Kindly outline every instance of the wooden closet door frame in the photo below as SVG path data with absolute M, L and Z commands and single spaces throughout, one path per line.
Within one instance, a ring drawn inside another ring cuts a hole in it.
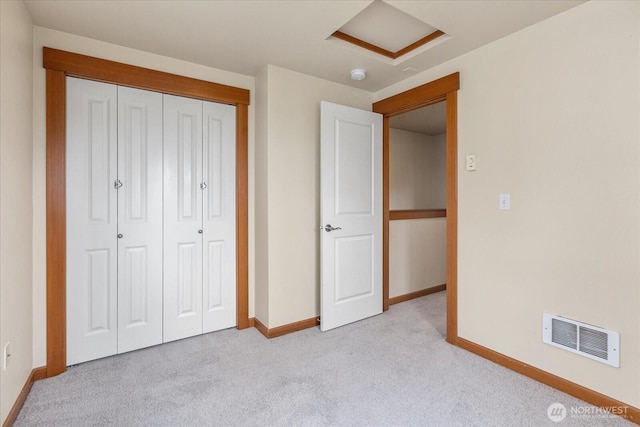
M 441 78 L 374 103 L 372 110 L 383 115 L 383 296 L 383 311 L 389 310 L 389 223 L 390 219 L 389 196 L 389 131 L 390 117 L 440 102 L 446 102 L 446 246 L 447 264 L 446 268 L 447 284 L 446 282 L 447 302 L 446 314 L 447 320 L 446 341 L 455 345 L 458 340 L 457 270 L 457 92 L 460 86 L 459 72 Z
M 237 329 L 244 329 L 250 326 L 248 314 L 248 106 L 250 102 L 250 90 L 205 81 L 87 56 L 45 47 L 43 51 L 43 66 L 46 70 L 46 219 L 47 283 L 46 287 L 47 353 L 46 377 L 58 375 L 66 370 L 66 221 L 65 176 L 66 124 L 66 77 L 70 76 L 209 101 L 233 105 L 236 107 L 236 185 L 237 293 L 236 297 L 237 311 Z

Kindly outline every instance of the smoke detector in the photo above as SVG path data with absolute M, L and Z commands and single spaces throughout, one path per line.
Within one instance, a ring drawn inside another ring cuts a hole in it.
M 362 69 L 355 69 L 351 70 L 350 75 L 350 76 L 352 80 L 354 80 L 358 81 L 363 80 L 366 78 L 366 70 Z

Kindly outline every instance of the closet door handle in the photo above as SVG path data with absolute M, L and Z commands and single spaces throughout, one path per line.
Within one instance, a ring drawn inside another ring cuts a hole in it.
M 200 228 L 198 231 L 199 234 L 202 234 L 203 232 L 202 228 L 201 230 Z
M 114 181 L 114 188 L 117 189 L 121 188 L 123 185 L 122 181 L 118 179 Z
M 123 238 L 123 234 L 119 233 L 118 235 L 117 233 L 117 237 L 120 239 Z
M 200 185 L 200 188 L 203 190 L 207 188 L 207 186 L 206 182 L 202 182 Z

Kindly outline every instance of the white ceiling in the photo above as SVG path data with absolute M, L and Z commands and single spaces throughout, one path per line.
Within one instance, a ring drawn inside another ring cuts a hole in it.
M 583 1 L 469 0 L 446 1 L 384 0 L 388 4 L 446 33 L 450 38 L 432 43 L 418 52 L 393 61 L 362 50 L 341 41 L 326 39 L 370 4 L 372 0 L 292 0 L 286 1 L 264 0 L 183 0 L 137 1 L 115 0 L 24 0 L 36 25 L 238 73 L 253 76 L 268 63 L 317 77 L 374 92 L 409 77 L 413 72 L 402 71 L 409 67 L 420 72 L 580 4 Z M 366 80 L 357 82 L 349 80 L 349 71 L 354 68 L 365 68 L 368 75 Z

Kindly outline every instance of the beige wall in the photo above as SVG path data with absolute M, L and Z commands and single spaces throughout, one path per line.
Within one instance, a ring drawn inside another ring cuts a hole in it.
M 34 129 L 33 162 L 34 228 L 33 251 L 34 259 L 33 276 L 34 366 L 41 366 L 46 364 L 46 265 L 45 210 L 46 205 L 45 190 L 45 72 L 42 66 L 42 47 L 46 46 L 172 73 L 238 87 L 249 89 L 252 97 L 249 113 L 249 256 L 249 315 L 253 316 L 254 281 L 255 277 L 253 266 L 254 254 L 254 179 L 253 175 L 254 165 L 254 78 L 166 57 L 39 27 L 34 27 Z
M 461 73 L 458 110 L 458 165 L 464 165 L 465 154 L 477 153 L 478 170 L 470 173 L 458 168 L 459 235 L 458 240 L 459 336 L 640 408 L 640 267 L 640 46 L 640 2 L 589 2 L 375 94 L 376 101 L 456 71 Z M 614 368 L 541 343 L 541 313 L 549 312 L 620 332 L 621 368 Z M 498 211 L 498 193 L 511 193 L 512 210 Z
M 430 219 L 400 220 L 391 221 L 389 231 L 389 294 L 391 298 L 426 289 L 446 283 L 446 218 L 432 218 Z
M 266 88 L 260 95 L 268 98 L 267 131 L 256 137 L 262 145 L 259 150 L 266 164 L 259 168 L 260 174 L 255 177 L 262 191 L 269 195 L 257 194 L 257 198 L 268 204 L 260 210 L 260 224 L 267 230 L 257 230 L 257 235 L 268 240 L 268 278 L 261 277 L 258 292 L 268 293 L 268 313 L 267 326 L 271 328 L 313 317 L 319 315 L 320 269 L 319 241 L 320 177 L 320 101 L 324 100 L 367 110 L 371 109 L 371 93 L 269 65 L 266 70 L 262 70 L 258 78 Z M 257 242 L 259 248 L 265 242 Z
M 0 356 L 6 343 L 11 342 L 7 370 L 0 370 L 0 421 L 4 421 L 32 370 L 32 221 L 33 207 L 31 194 L 32 178 L 32 109 L 33 105 L 32 54 L 33 33 L 31 19 L 23 3 L 16 1 L 0 1 L 0 232 L 0 346 Z
M 433 159 L 437 159 L 432 164 L 434 180 L 435 184 L 433 188 L 432 198 L 434 206 L 441 208 L 446 208 L 446 133 L 431 136 L 431 141 L 433 145 L 433 151 L 432 153 Z
M 265 325 L 269 325 L 269 276 L 268 227 L 269 223 L 268 200 L 268 100 L 268 83 L 269 67 L 265 66 L 257 75 L 255 85 L 256 115 L 255 174 L 255 210 L 256 214 L 255 225 L 255 256 L 255 317 Z
M 390 128 L 390 210 L 429 209 L 445 208 L 446 204 L 446 138 L 441 135 L 434 136 L 398 129 Z

